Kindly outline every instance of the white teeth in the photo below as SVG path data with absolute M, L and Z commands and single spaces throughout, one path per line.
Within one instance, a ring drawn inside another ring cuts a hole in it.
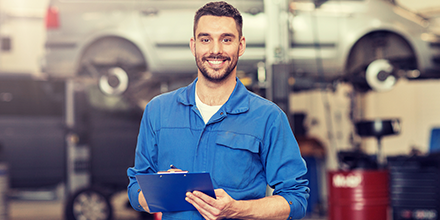
M 217 65 L 222 63 L 224 61 L 220 61 L 216 60 L 215 61 L 211 60 L 212 61 L 207 61 L 210 63 L 214 65 Z

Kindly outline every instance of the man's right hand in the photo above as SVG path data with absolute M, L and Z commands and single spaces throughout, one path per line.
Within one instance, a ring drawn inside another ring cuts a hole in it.
M 150 210 L 149 210 L 147 202 L 144 196 L 142 191 L 141 190 L 138 197 L 138 201 L 139 203 L 143 208 L 146 212 L 150 213 Z

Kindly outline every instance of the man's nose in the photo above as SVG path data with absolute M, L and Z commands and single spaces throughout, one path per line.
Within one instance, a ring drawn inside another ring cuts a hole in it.
M 215 42 L 212 45 L 211 50 L 211 54 L 221 54 L 222 52 L 222 46 L 221 42 L 217 41 L 213 41 Z

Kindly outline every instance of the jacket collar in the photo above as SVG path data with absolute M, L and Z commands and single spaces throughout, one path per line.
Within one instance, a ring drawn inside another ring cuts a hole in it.
M 249 92 L 245 86 L 241 82 L 238 78 L 236 78 L 237 82 L 233 92 L 226 103 L 221 107 L 229 114 L 239 114 L 245 112 L 249 110 Z M 197 77 L 194 81 L 181 91 L 178 95 L 178 101 L 184 105 L 188 105 L 195 106 L 195 88 L 197 80 Z

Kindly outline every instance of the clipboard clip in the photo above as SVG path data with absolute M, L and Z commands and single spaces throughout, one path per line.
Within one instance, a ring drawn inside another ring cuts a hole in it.
M 188 173 L 188 171 L 185 171 L 180 169 L 176 167 L 172 164 L 170 165 L 170 169 L 166 171 L 158 171 L 157 174 L 161 174 L 174 173 Z

